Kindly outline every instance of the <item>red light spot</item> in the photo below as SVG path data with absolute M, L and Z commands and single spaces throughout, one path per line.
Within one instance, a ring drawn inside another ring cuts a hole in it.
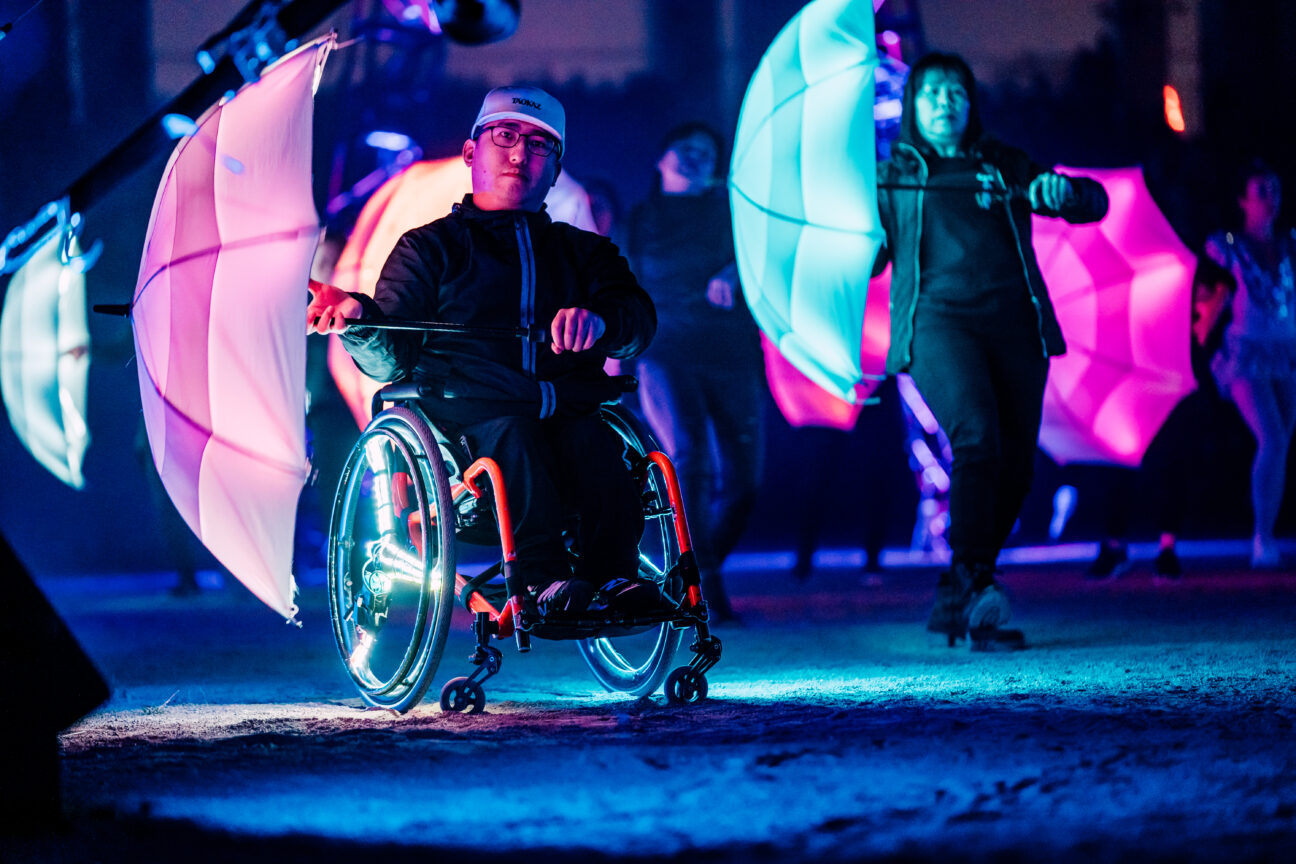
M 1178 133 L 1184 133 L 1186 128 L 1180 97 L 1176 89 L 1172 85 L 1166 84 L 1163 89 L 1164 113 L 1167 124 L 1172 130 Z

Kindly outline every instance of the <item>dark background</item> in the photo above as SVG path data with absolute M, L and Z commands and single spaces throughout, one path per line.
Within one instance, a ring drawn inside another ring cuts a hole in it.
M 1162 120 L 1161 95 L 1167 51 L 1164 1 L 1115 0 L 1096 4 L 1103 23 L 1098 38 L 1046 63 L 1029 51 L 985 77 L 981 90 L 986 127 L 1046 163 L 1097 166 L 1143 164 L 1154 195 L 1188 247 L 1198 250 L 1207 232 L 1234 219 L 1228 188 L 1232 165 L 1252 153 L 1268 159 L 1286 180 L 1293 176 L 1295 66 L 1282 47 L 1296 39 L 1296 7 L 1274 0 L 1199 0 L 1200 130 L 1187 139 L 1170 131 Z M 21 17 L 0 48 L 0 232 L 23 223 L 122 140 L 173 94 L 155 92 L 155 6 L 175 10 L 177 28 L 186 27 L 188 4 L 46 0 Z M 564 167 L 584 183 L 606 182 L 624 210 L 647 194 L 662 132 L 679 121 L 703 117 L 731 135 L 738 105 L 728 96 L 736 73 L 739 95 L 769 41 L 802 4 L 783 0 L 658 0 L 646 6 L 649 68 L 615 83 L 533 79 L 563 100 L 574 137 Z M 175 552 L 159 539 L 166 505 L 150 493 L 146 455 L 138 452 L 139 399 L 129 326 L 125 320 L 93 315 L 89 423 L 93 439 L 85 461 L 86 489 L 67 489 L 31 459 L 6 424 L 0 424 L 0 528 L 36 573 L 171 569 Z M 802 521 L 818 520 L 825 545 L 860 545 L 867 533 L 882 531 L 889 546 L 907 546 L 917 496 L 904 459 L 894 388 L 888 387 L 852 433 L 790 429 L 770 404 L 766 485 L 746 545 L 789 548 Z M 457 153 L 490 78 L 445 75 L 447 53 L 468 50 L 416 32 L 401 31 L 388 21 L 394 40 L 366 61 L 360 45 L 332 58 L 317 103 L 316 173 L 321 213 L 331 183 L 351 183 L 375 167 L 372 154 L 357 143 L 370 128 L 397 128 L 415 138 L 429 158 Z M 1225 405 L 1206 422 L 1180 432 L 1210 446 L 1195 464 L 1184 536 L 1246 536 L 1251 528 L 1247 492 L 1251 439 L 1234 411 Z M 154 191 L 165 162 L 163 153 L 88 209 L 86 237 L 104 241 L 106 252 L 87 278 L 92 304 L 128 301 Z M 1051 494 L 1059 481 L 1076 482 L 1081 504 L 1067 538 L 1094 539 L 1104 530 L 1106 469 L 1059 469 L 1041 457 L 1036 487 L 1023 518 L 1021 542 L 1042 538 Z M 945 5 L 889 2 L 880 14 L 903 34 L 907 62 L 923 49 L 950 48 L 930 10 Z M 382 18 L 381 4 L 356 2 L 333 17 L 344 41 Z M 960 13 L 1005 16 L 1014 3 L 966 1 Z M 1153 508 L 1135 506 L 1131 529 L 1142 536 L 1157 529 Z M 0 20 L 13 21 L 33 4 L 2 0 Z M 1135 500 L 1150 500 L 1145 477 L 1135 482 Z M 344 427 L 331 432 L 344 447 L 356 430 Z M 1293 530 L 1292 507 L 1284 509 L 1279 530 Z M 522 0 L 523 19 L 545 7 Z M 343 229 L 355 212 L 342 212 L 336 227 Z M 1000 25 L 1008 33 L 1015 25 L 1010 13 Z M 971 58 L 979 76 L 990 67 Z M 226 2 L 231 17 L 243 4 Z M 714 48 L 727 39 L 725 58 Z

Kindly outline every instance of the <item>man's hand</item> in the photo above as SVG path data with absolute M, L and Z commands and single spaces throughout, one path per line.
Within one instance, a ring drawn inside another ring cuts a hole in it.
M 577 352 L 588 350 L 606 332 L 606 324 L 600 316 L 587 309 L 576 307 L 559 309 L 554 318 L 551 327 L 552 349 L 555 354 L 559 354 L 566 350 Z
M 1053 211 L 1058 211 L 1075 200 L 1075 193 L 1073 185 L 1067 177 L 1054 173 L 1043 173 L 1036 177 L 1029 187 L 1028 193 L 1031 206 L 1033 210 L 1047 209 Z
M 716 276 L 709 280 L 706 295 L 708 302 L 715 307 L 723 309 L 732 309 L 734 304 L 735 288 L 733 281 L 723 276 Z
M 348 326 L 345 319 L 361 317 L 363 309 L 359 301 L 346 292 L 334 286 L 319 282 L 315 280 L 310 280 L 308 286 L 311 298 L 307 308 L 307 333 L 340 333 L 346 330 Z

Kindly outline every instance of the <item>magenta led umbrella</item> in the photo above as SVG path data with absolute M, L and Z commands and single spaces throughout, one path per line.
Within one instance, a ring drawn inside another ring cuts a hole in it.
M 1045 394 L 1040 444 L 1057 463 L 1090 462 L 1137 466 L 1150 443 L 1176 404 L 1196 387 L 1189 356 L 1192 283 L 1195 261 L 1151 198 L 1140 168 L 1080 169 L 1058 167 L 1059 171 L 1100 181 L 1111 200 L 1107 216 L 1098 223 L 1071 225 L 1059 219 L 1033 218 L 1033 243 L 1067 346 L 1067 354 L 1052 360 Z

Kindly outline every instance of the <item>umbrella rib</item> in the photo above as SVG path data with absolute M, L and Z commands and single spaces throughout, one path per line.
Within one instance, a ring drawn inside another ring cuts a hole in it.
M 318 225 L 311 225 L 260 235 L 242 240 L 230 242 L 204 248 L 170 260 L 149 276 L 136 292 L 132 306 L 138 303 L 145 290 L 152 285 L 157 278 L 174 266 L 227 250 L 238 250 L 268 242 L 293 239 L 303 236 L 310 232 L 318 231 Z
M 773 210 L 767 206 L 757 202 L 744 191 L 730 182 L 730 188 L 752 206 L 771 218 L 791 224 L 804 226 L 838 233 L 854 235 L 861 232 L 857 229 L 846 228 L 818 223 L 803 219 L 794 218 Z
M 877 60 L 866 57 L 855 63 L 838 70 L 827 77 L 816 80 L 813 84 L 807 83 L 770 108 L 768 112 L 760 121 L 753 130 L 750 137 L 750 141 L 754 142 L 760 129 L 769 124 L 777 112 L 783 107 L 801 96 L 813 87 L 862 67 L 871 66 L 877 67 Z M 751 148 L 751 143 L 743 151 L 740 157 L 733 158 L 734 165 L 746 158 Z
M 199 423 L 168 399 L 159 387 L 146 357 L 137 356 L 138 361 L 143 365 L 150 385 L 161 401 L 176 415 L 192 428 L 206 431 L 210 440 L 215 440 L 223 446 L 258 463 L 292 476 L 299 476 L 302 472 L 298 466 L 257 453 L 233 442 Z

